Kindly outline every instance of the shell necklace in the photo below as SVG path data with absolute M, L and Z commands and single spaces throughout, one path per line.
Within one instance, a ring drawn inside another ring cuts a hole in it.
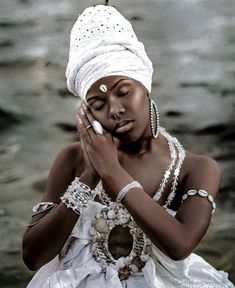
M 99 193 L 97 193 L 101 202 L 105 207 L 103 207 L 92 222 L 88 233 L 92 236 L 91 243 L 91 248 L 94 258 L 100 265 L 103 271 L 106 271 L 108 265 L 112 265 L 118 272 L 119 278 L 122 280 L 126 279 L 134 273 L 141 271 L 149 257 L 152 243 L 142 231 L 136 223 L 131 215 L 124 205 L 120 203 L 113 202 L 105 191 L 102 186 L 102 182 L 100 181 L 97 186 Z M 178 182 L 178 178 L 185 155 L 184 150 L 178 140 L 167 133 L 164 128 L 160 127 L 160 132 L 167 140 L 171 156 L 171 160 L 165 172 L 158 190 L 153 198 L 155 201 L 159 200 L 163 192 L 175 165 L 174 174 L 171 191 L 163 207 L 166 208 L 172 201 L 174 197 Z M 131 253 L 126 257 L 122 257 L 115 259 L 109 250 L 109 236 L 114 227 L 120 225 L 124 228 L 128 227 L 129 231 L 133 238 L 133 243 Z M 178 151 L 178 162 L 176 162 L 177 155 L 176 150 Z

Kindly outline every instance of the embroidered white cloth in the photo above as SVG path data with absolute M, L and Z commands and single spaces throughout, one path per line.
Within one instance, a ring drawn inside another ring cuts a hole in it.
M 151 252 L 151 256 L 145 265 L 142 271 L 137 273 L 125 280 L 121 282 L 118 276 L 118 271 L 109 266 L 106 272 L 102 272 L 101 268 L 94 258 L 91 249 L 91 237 L 88 230 L 91 226 L 91 222 L 104 206 L 103 204 L 93 201 L 79 218 L 72 232 L 60 253 L 51 261 L 42 267 L 34 276 L 26 288 L 120 288 L 124 287 L 131 288 L 222 288 L 234 288 L 234 286 L 228 278 L 228 273 L 217 270 L 202 258 L 194 253 L 191 253 L 186 259 L 179 261 L 175 261 L 171 259 L 162 252 L 156 246 L 152 245 Z M 170 209 L 165 210 L 174 217 L 177 212 Z M 98 182 L 96 189 L 100 187 Z
M 76 96 L 80 96 L 84 101 L 88 90 L 92 84 L 103 77 L 114 75 L 120 75 L 132 78 L 142 83 L 150 93 L 151 89 L 153 68 L 151 62 L 146 53 L 143 43 L 138 40 L 130 22 L 112 6 L 98 5 L 86 8 L 78 18 L 71 31 L 70 40 L 69 60 L 66 71 L 67 83 L 67 88 Z

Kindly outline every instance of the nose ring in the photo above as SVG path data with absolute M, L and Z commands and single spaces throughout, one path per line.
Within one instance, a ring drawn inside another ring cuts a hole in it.
M 115 115 L 114 114 L 115 119 L 119 118 L 120 117 L 119 113 Z

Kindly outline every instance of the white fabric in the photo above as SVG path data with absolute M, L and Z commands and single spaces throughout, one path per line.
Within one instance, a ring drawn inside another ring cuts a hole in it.
M 135 79 L 143 84 L 150 93 L 151 89 L 153 68 L 152 64 L 145 51 L 143 43 L 138 40 L 129 21 L 112 6 L 97 5 L 96 6 L 87 8 L 83 12 L 78 18 L 71 31 L 70 40 L 69 60 L 66 71 L 67 83 L 68 89 L 76 96 L 78 96 L 85 100 L 87 92 L 93 83 L 104 77 L 114 75 L 120 75 Z
M 93 257 L 90 243 L 91 237 L 88 231 L 95 216 L 105 205 L 93 201 L 90 205 L 83 213 L 78 220 L 72 232 L 59 255 L 39 270 L 28 285 L 27 288 L 118 288 L 126 287 L 131 288 L 224 288 L 234 288 L 232 282 L 228 280 L 228 273 L 217 270 L 202 258 L 194 253 L 191 253 L 186 259 L 179 261 L 175 261 L 171 259 L 162 252 L 156 246 L 152 245 L 152 251 L 151 256 L 145 265 L 142 272 L 137 273 L 123 282 L 120 282 L 117 271 L 110 266 L 105 273 L 101 271 L 100 267 Z M 177 212 L 170 209 L 165 210 L 174 217 Z

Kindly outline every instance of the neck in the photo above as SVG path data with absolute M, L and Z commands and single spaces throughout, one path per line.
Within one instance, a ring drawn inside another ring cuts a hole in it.
M 142 138 L 137 140 L 137 141 L 130 143 L 123 143 L 118 140 L 117 146 L 119 151 L 132 155 L 141 155 L 151 150 L 152 138 L 150 137 L 146 138 Z
M 147 126 L 142 135 L 142 136 L 135 141 L 133 142 L 123 142 L 116 138 L 114 138 L 117 145 L 118 150 L 121 152 L 131 155 L 137 155 L 141 156 L 143 154 L 151 151 L 154 137 L 153 139 L 151 132 L 150 125 L 147 125 Z

